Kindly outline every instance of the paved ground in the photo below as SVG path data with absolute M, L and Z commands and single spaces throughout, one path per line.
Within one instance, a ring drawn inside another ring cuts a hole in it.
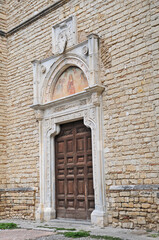
M 38 239 L 39 237 L 43 237 L 45 236 L 46 237 L 53 234 L 52 232 L 39 231 L 35 230 L 20 229 L 16 230 L 18 229 L 15 229 L 11 230 L 4 230 L 0 231 L 0 240 L 19 240 L 34 239 Z M 44 239 L 46 238 L 42 238 Z
M 67 229 L 70 228 L 74 228 L 78 231 L 81 230 L 90 231 L 90 234 L 95 235 L 99 235 L 117 237 L 121 238 L 123 240 L 159 240 L 159 234 L 156 232 L 148 232 L 144 230 L 132 230 L 117 228 L 108 227 L 102 228 L 95 226 L 94 226 L 87 222 L 83 222 L 77 221 L 79 222 L 57 220 L 53 220 L 49 222 L 45 223 L 38 223 L 33 221 L 17 220 L 10 219 L 8 220 L 0 220 L 0 222 L 12 222 L 18 224 L 19 228 L 21 229 L 7 230 L 0 230 L 0 240 L 52 240 L 56 239 L 57 240 L 69 240 L 73 238 L 65 238 L 62 234 L 63 230 L 59 230 L 56 228 L 63 228 Z M 84 238 L 77 238 L 83 240 L 88 240 L 93 238 L 90 237 Z

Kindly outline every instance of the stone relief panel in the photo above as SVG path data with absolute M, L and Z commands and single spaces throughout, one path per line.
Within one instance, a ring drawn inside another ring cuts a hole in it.
M 55 117 L 60 115 L 67 114 L 68 111 L 73 113 L 78 110 L 79 112 L 80 108 L 82 110 L 86 108 L 88 104 L 87 101 L 88 100 L 84 98 L 84 99 L 80 100 L 82 99 L 77 100 L 73 100 L 69 102 L 65 101 L 65 99 L 62 100 L 64 100 L 62 104 L 58 104 L 54 106 L 52 106 L 49 108 L 48 108 L 44 111 L 44 115 L 43 115 L 45 119 L 45 121 L 49 121 L 48 118 L 50 118 L 52 115 L 55 119 Z M 48 125 L 48 129 L 50 126 L 52 125 Z
M 97 157 L 96 152 L 97 151 L 96 146 L 96 134 L 97 124 L 96 113 L 96 109 L 97 108 L 94 107 L 84 110 L 84 123 L 86 126 L 91 128 L 92 134 L 92 152 L 94 160 L 93 162 L 94 166 L 93 170 L 94 174 L 94 179 L 96 176 L 96 170 L 97 166 L 96 162 Z M 95 189 L 97 188 L 95 179 L 94 181 L 94 187 Z M 95 199 L 97 197 L 96 192 L 95 190 Z
M 72 16 L 70 17 L 64 21 L 60 23 L 53 26 L 52 31 L 52 48 L 53 54 L 62 53 L 66 50 L 65 49 L 70 47 L 76 44 L 77 42 L 76 25 L 76 21 L 75 16 Z
M 82 71 L 77 67 L 69 67 L 63 72 L 57 81 L 53 91 L 53 95 L 51 100 L 53 100 L 68 96 L 79 92 L 84 91 L 84 88 L 88 87 L 88 83 L 86 77 Z

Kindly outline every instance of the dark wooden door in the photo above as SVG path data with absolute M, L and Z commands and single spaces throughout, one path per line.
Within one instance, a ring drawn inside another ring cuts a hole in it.
M 57 217 L 62 218 L 85 219 L 90 219 L 90 215 L 94 208 L 94 197 L 93 182 L 92 159 L 91 130 L 85 126 L 82 121 L 78 121 L 71 123 L 61 125 L 61 130 L 59 135 L 55 137 L 56 160 L 56 205 Z

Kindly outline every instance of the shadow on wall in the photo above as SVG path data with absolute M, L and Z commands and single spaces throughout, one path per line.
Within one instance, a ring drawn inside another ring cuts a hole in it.
M 111 62 L 111 55 L 110 55 L 108 46 L 105 39 L 100 39 L 101 51 L 101 56 L 102 64 L 103 64 L 105 69 L 108 69 L 112 67 Z

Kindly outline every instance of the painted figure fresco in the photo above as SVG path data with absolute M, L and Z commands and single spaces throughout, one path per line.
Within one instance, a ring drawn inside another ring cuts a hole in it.
M 67 96 L 80 92 L 84 90 L 84 88 L 88 87 L 88 83 L 86 78 L 83 72 L 77 67 L 69 67 L 63 72 L 57 81 L 53 93 L 53 100 Z
M 73 78 L 72 74 L 69 75 L 69 80 L 67 86 L 67 90 L 69 94 L 70 95 L 75 93 L 74 81 Z

